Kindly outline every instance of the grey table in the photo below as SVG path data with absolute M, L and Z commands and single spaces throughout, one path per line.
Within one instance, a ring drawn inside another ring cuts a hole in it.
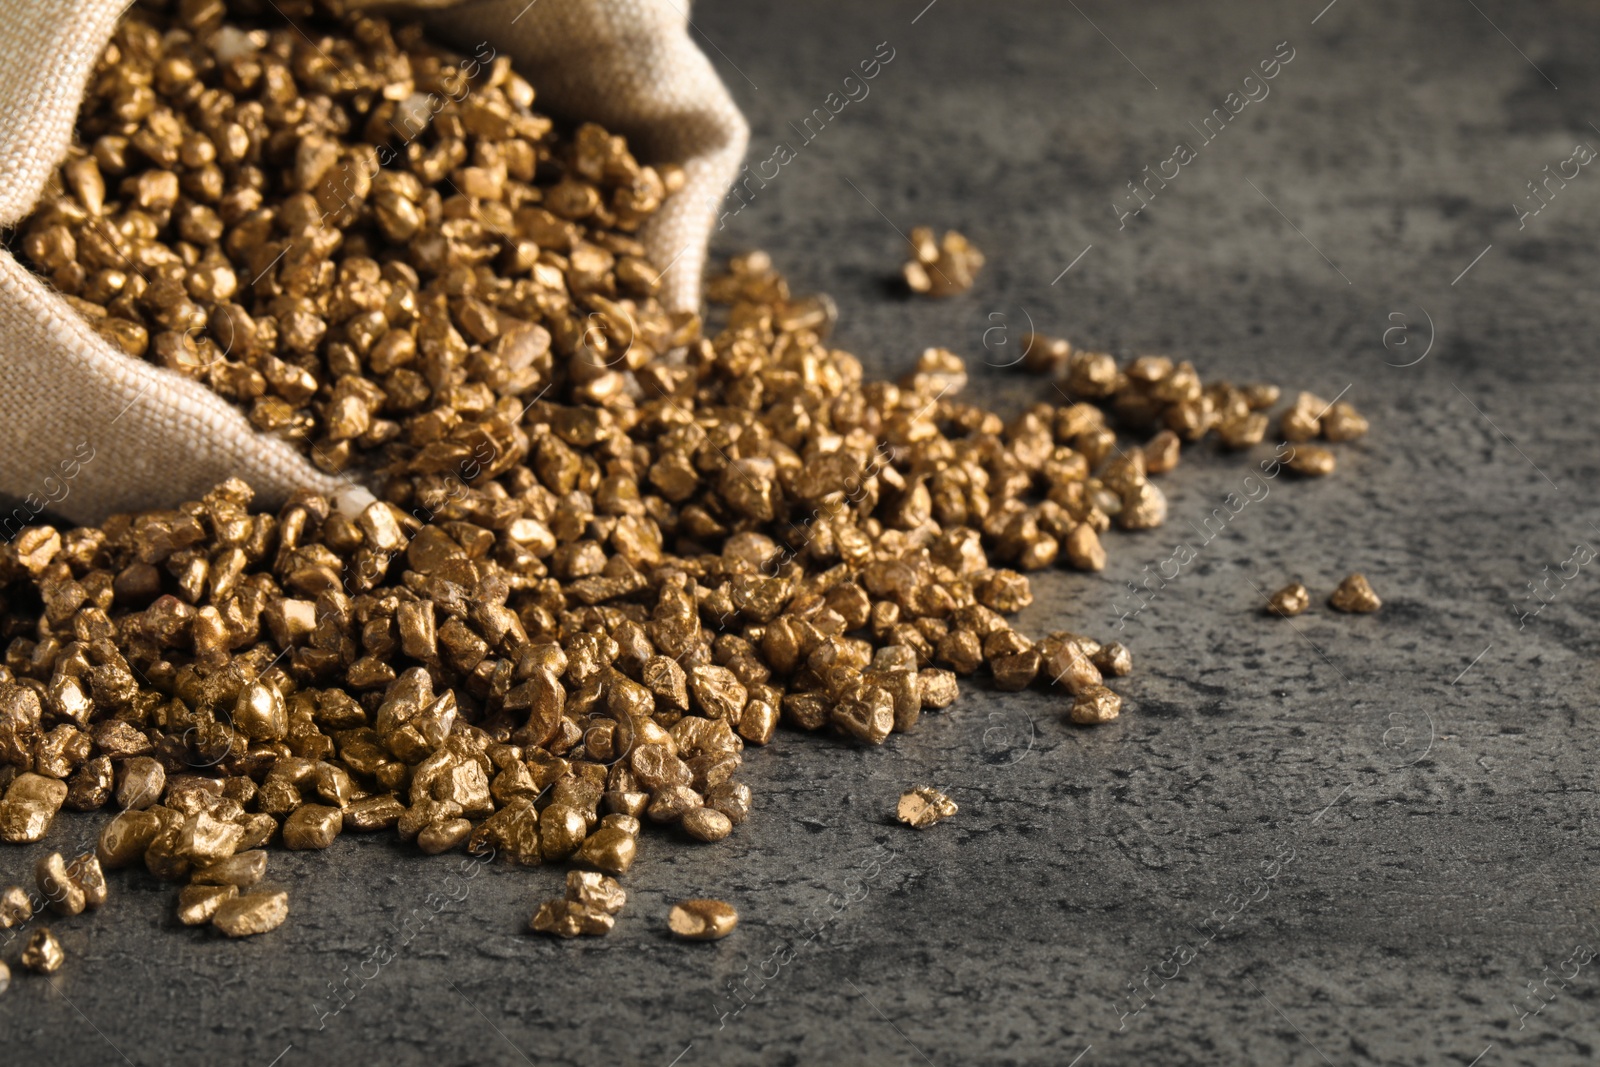
M 1122 636 L 1138 659 L 1119 722 L 1090 732 L 1063 724 L 1061 699 L 970 690 L 954 708 L 874 752 L 790 734 L 746 762 L 759 810 L 725 844 L 688 850 L 649 840 L 628 883 L 634 903 L 608 939 L 564 944 L 522 933 L 536 899 L 555 893 L 559 872 L 510 870 L 346 837 L 325 855 L 275 854 L 271 876 L 294 890 L 291 922 L 269 937 L 233 944 L 173 925 L 170 887 L 118 877 L 115 908 L 58 926 L 72 962 L 53 982 L 19 977 L 0 1003 L 0 1056 L 6 1063 L 391 1064 L 1027 1063 L 1550 1064 L 1593 1062 L 1600 1040 L 1594 852 L 1598 566 L 1578 566 L 1599 539 L 1594 450 L 1598 176 L 1573 159 L 1576 144 L 1600 145 L 1595 61 L 1600 9 L 1591 3 L 1421 2 L 1074 4 L 961 2 L 762 4 L 721 0 L 696 5 L 694 26 L 753 125 L 752 164 L 788 140 L 798 152 L 719 234 L 718 249 L 768 248 L 799 289 L 832 292 L 843 310 L 837 340 L 881 376 L 901 373 L 924 345 L 945 344 L 970 357 L 975 398 L 1015 410 L 1050 388 L 1003 368 L 1027 322 L 1091 346 L 1192 357 L 1205 374 L 1347 395 L 1374 420 L 1326 481 L 1272 480 L 1214 536 L 1203 524 L 1271 448 L 1240 458 L 1198 448 L 1166 482 L 1172 519 L 1154 533 L 1112 536 L 1103 575 L 1044 574 L 1024 624 Z M 944 304 L 902 299 L 888 282 L 912 224 L 960 228 L 991 256 L 974 291 Z M 688 946 L 668 940 L 661 919 L 671 900 L 699 893 L 735 901 L 744 922 L 725 942 Z M 903 788 L 944 784 L 962 807 L 954 822 L 915 834 L 890 818 Z M 796 129 L 883 41 L 894 58 L 803 146 Z M 1366 571 L 1387 603 L 1377 616 L 1335 616 L 1319 600 L 1350 570 Z M 1320 605 L 1291 624 L 1258 615 L 1262 593 L 1298 575 L 1317 591 Z M 1196 557 L 1135 615 L 1126 583 L 1154 572 L 1186 541 Z M 1166 172 L 1179 141 L 1191 149 L 1136 216 L 1128 181 Z M 68 847 L 93 832 L 95 819 L 64 819 L 49 844 Z M 0 865 L 17 879 L 38 852 L 15 850 Z M 1274 79 L 1244 83 L 1286 41 Z M 1574 174 L 1535 202 L 1526 183 Z

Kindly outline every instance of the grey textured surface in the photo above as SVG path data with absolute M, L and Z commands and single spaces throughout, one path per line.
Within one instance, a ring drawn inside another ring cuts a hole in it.
M 1025 321 L 1121 353 L 1165 351 L 1195 359 L 1203 374 L 1349 394 L 1375 425 L 1325 482 L 1277 480 L 1207 545 L 1194 530 L 1259 461 L 1195 450 L 1168 479 L 1170 525 L 1149 534 L 1113 536 L 1105 575 L 1042 575 L 1026 625 L 1115 634 L 1123 586 L 1188 539 L 1199 558 L 1126 626 L 1137 664 L 1121 721 L 1089 732 L 1062 724 L 1060 699 L 970 690 L 956 706 L 875 752 L 790 734 L 746 762 L 758 811 L 729 842 L 690 850 L 649 839 L 627 884 L 634 899 L 610 938 L 568 945 L 521 933 L 535 901 L 556 891 L 559 872 L 479 867 L 347 836 L 325 855 L 274 854 L 269 878 L 292 889 L 291 922 L 271 936 L 234 944 L 173 925 L 171 887 L 119 876 L 105 912 L 58 925 L 70 963 L 53 981 L 18 975 L 0 1002 L 0 1059 L 7 1063 L 392 1064 L 1020 1063 L 1559 1064 L 1594 1061 L 1600 969 L 1578 946 L 1600 946 L 1594 879 L 1597 568 L 1585 567 L 1518 627 L 1530 583 L 1600 537 L 1594 480 L 1597 176 L 1584 171 L 1520 228 L 1512 202 L 1582 141 L 1597 145 L 1596 5 L 1427 2 L 1246 3 L 768 4 L 697 4 L 695 22 L 751 121 L 758 160 L 884 40 L 896 57 L 722 232 L 721 248 L 767 247 L 800 289 L 835 293 L 844 312 L 837 341 L 882 375 L 901 372 L 923 344 L 945 343 L 973 358 Z M 991 256 L 974 292 L 944 304 L 905 301 L 884 284 L 903 251 L 894 227 L 959 227 Z M 1295 59 L 1124 231 L 1110 205 L 1286 39 Z M 725 942 L 686 946 L 668 940 L 661 921 L 672 899 L 699 893 L 735 901 L 744 922 Z M 915 834 L 889 818 L 900 790 L 920 781 L 946 784 L 963 809 L 953 822 Z M 1343 573 L 1365 570 L 1387 604 L 1376 617 L 1336 617 L 1319 600 Z M 1259 595 L 1299 574 L 1320 604 L 1292 625 L 1258 616 Z M 1012 409 L 1048 388 L 1000 369 L 980 369 L 971 392 Z M 94 833 L 97 818 L 63 818 L 49 844 L 61 848 Z M 0 854 L 0 875 L 19 879 L 40 849 Z

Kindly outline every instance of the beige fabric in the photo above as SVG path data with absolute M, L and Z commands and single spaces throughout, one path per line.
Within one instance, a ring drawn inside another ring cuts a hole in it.
M 201 385 L 114 350 L 44 283 L 0 249 L 0 494 L 13 499 L 0 514 L 0 539 L 8 538 L 36 512 L 49 511 L 85 523 L 119 510 L 165 506 L 196 497 L 229 475 L 254 485 L 260 502 L 271 506 L 304 485 L 360 503 L 365 492 L 319 472 L 282 441 L 258 435 L 239 412 Z M 707 59 L 690 40 L 685 0 L 485 0 L 435 14 L 435 31 L 470 53 L 482 41 L 518 62 L 540 93 L 538 106 L 565 116 L 594 120 L 629 136 L 644 160 L 681 162 L 690 180 L 684 190 L 669 200 L 643 236 L 658 264 L 669 265 L 663 297 L 674 308 L 694 308 L 716 206 L 736 173 L 749 135 L 746 125 Z M 87 78 L 125 5 L 124 0 L 12 0 L 0 19 L 0 228 L 26 218 L 66 149 Z

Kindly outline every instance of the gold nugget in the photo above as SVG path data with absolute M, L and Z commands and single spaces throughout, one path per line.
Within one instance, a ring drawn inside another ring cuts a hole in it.
M 211 921 L 218 929 L 231 938 L 250 936 L 271 931 L 283 923 L 288 916 L 288 899 L 286 891 L 260 892 L 226 897 L 217 909 Z
M 32 918 L 34 909 L 27 893 L 20 886 L 9 886 L 0 895 L 0 929 L 10 929 L 20 925 Z
M 734 930 L 738 922 L 738 913 L 729 903 L 714 899 L 698 898 L 679 902 L 672 907 L 668 917 L 668 925 L 672 932 L 682 938 L 692 940 L 716 940 L 725 937 Z
M 582 904 L 587 907 L 613 915 L 619 913 L 626 904 L 627 895 L 617 880 L 606 875 L 589 871 L 568 871 L 566 878 L 566 899 Z
M 1295 447 L 1294 453 L 1288 461 L 1289 468 L 1302 476 L 1317 477 L 1324 476 L 1333 472 L 1337 464 L 1336 456 L 1331 450 L 1310 444 L 1301 444 Z
M 65 959 L 64 951 L 59 941 L 50 929 L 41 927 L 30 936 L 20 956 L 22 966 L 38 974 L 52 974 L 59 970 Z
M 63 916 L 77 915 L 86 909 L 85 891 L 69 876 L 65 862 L 58 851 L 40 859 L 36 865 L 36 880 L 39 891 L 52 910 Z
M 1068 716 L 1073 723 L 1080 725 L 1096 725 L 1112 721 L 1120 715 L 1121 699 L 1119 695 L 1102 685 L 1089 685 L 1079 692 Z
M 1339 442 L 1353 440 L 1366 434 L 1369 428 L 1369 421 L 1351 405 L 1345 402 L 1337 402 L 1331 405 L 1321 421 L 1321 430 L 1325 439 L 1331 442 Z
M 1376 612 L 1381 606 L 1381 601 L 1372 589 L 1366 577 L 1360 573 L 1353 573 L 1344 579 L 1329 598 L 1329 604 L 1338 611 L 1353 613 L 1367 613 Z
M 936 240 L 934 231 L 927 227 L 915 227 L 910 234 L 911 259 L 903 266 L 903 277 L 911 292 L 939 297 L 956 295 L 970 289 L 978 272 L 984 264 L 986 258 L 957 231 L 947 231 L 942 239 Z
M 1298 582 L 1293 582 L 1276 591 L 1270 598 L 1267 611 L 1283 617 L 1291 617 L 1299 615 L 1309 607 L 1310 601 L 1309 592 L 1306 586 Z
M 529 926 L 536 932 L 550 933 L 565 938 L 603 935 L 613 928 L 616 916 L 626 904 L 626 893 L 615 879 L 603 874 L 587 871 L 570 871 L 566 877 L 566 897 L 543 902 L 532 919 Z
M 901 822 L 918 829 L 924 829 L 953 816 L 958 813 L 958 807 L 948 796 L 930 786 L 920 786 L 902 795 L 897 806 L 897 817 Z
M 555 899 L 542 903 L 530 923 L 531 929 L 537 932 L 554 934 L 564 938 L 573 938 L 581 935 L 598 936 L 608 933 L 614 926 L 615 920 L 613 915 L 580 902 L 564 899 Z
M 223 904 L 239 895 L 238 887 L 230 884 L 216 885 L 191 884 L 180 891 L 178 905 L 178 919 L 185 925 L 202 925 L 212 921 Z

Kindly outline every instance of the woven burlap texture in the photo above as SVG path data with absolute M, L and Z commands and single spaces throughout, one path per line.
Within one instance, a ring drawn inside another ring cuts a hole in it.
M 44 282 L 0 248 L 0 497 L 10 497 L 0 518 L 0 538 L 9 538 L 37 512 L 89 523 L 114 512 L 175 505 L 234 475 L 253 485 L 260 504 L 273 507 L 300 486 L 362 500 L 365 492 L 317 470 L 287 443 L 257 434 L 241 413 L 200 384 L 112 349 Z M 706 248 L 719 203 L 740 165 L 748 138 L 748 127 L 706 57 L 690 39 L 686 0 L 484 0 L 428 14 L 436 34 L 467 52 L 481 54 L 481 43 L 510 57 L 537 87 L 539 108 L 564 117 L 593 120 L 627 136 L 642 159 L 681 162 L 689 179 L 642 234 L 655 261 L 667 267 L 662 299 L 675 310 L 697 307 Z M 87 80 L 126 4 L 123 0 L 10 3 L 0 27 L 0 228 L 27 217 L 66 151 Z M 385 4 L 383 10 L 403 16 L 403 5 Z

